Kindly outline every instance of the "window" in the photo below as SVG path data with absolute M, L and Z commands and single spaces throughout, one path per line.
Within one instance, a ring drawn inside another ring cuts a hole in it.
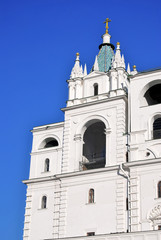
M 41 207 L 42 209 L 46 209 L 47 205 L 47 197 L 45 196 L 42 197 Z
M 44 139 L 41 143 L 39 147 L 39 149 L 44 149 L 53 147 L 57 147 L 59 145 L 57 140 L 56 139 L 52 137 L 47 137 L 49 138 Z
M 89 192 L 89 196 L 88 203 L 94 203 L 94 189 L 90 189 Z
M 160 139 L 161 137 L 161 117 L 157 118 L 153 123 L 153 139 Z
M 149 106 L 157 104 L 160 104 L 161 102 L 161 84 L 156 84 L 154 85 L 148 89 L 144 95 L 144 97 L 146 100 L 146 101 Z
M 49 141 L 48 139 L 44 147 L 44 148 L 48 148 L 58 146 L 58 143 L 56 139 L 50 139 Z
M 94 86 L 94 96 L 98 95 L 98 84 L 96 83 L 92 86 Z
M 129 209 L 129 207 L 128 204 L 129 206 L 128 202 L 128 198 L 126 198 L 126 211 L 130 210 Z
M 82 147 L 83 155 L 82 162 L 83 166 L 83 170 L 85 170 L 101 168 L 105 167 L 106 161 L 106 140 L 105 129 L 106 129 L 105 125 L 102 121 L 98 120 L 92 120 L 91 122 L 87 123 L 87 127 L 84 133 L 83 138 L 83 149 Z
M 49 162 L 50 162 L 48 158 L 44 160 L 46 161 L 45 162 L 44 171 L 47 172 L 49 171 Z
M 158 230 L 161 230 L 161 225 L 159 225 L 158 228 Z
M 87 232 L 87 236 L 94 236 L 95 234 L 95 232 Z
M 159 181 L 158 186 L 158 198 L 161 198 L 161 181 Z

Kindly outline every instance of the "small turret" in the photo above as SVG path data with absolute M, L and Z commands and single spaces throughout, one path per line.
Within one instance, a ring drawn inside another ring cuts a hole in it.
M 136 65 L 133 65 L 133 72 L 132 70 L 130 74 L 133 75 L 137 74 L 138 72 L 136 68 Z
M 120 67 L 125 68 L 125 64 L 124 55 L 121 56 L 120 44 L 121 43 L 117 42 L 117 46 L 116 51 L 112 64 L 112 68 L 119 68 Z
M 81 65 L 80 67 L 79 53 L 76 53 L 76 58 L 74 66 L 71 72 L 70 79 L 76 78 L 79 77 L 83 77 L 83 70 Z

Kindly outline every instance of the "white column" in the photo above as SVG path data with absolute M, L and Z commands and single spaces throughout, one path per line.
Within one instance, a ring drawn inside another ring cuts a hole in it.
M 74 170 L 77 171 L 78 171 L 80 166 L 80 162 L 82 162 L 82 139 L 81 134 L 77 134 L 74 136 L 75 144 L 75 155 Z
M 81 97 L 82 99 L 82 88 L 81 79 L 78 79 L 76 82 L 76 98 L 80 99 Z
M 121 82 L 122 83 L 124 83 L 124 75 L 123 77 L 124 73 L 124 71 L 125 70 L 121 69 L 119 70 L 118 71 L 118 84 L 117 88 L 120 88 L 118 89 L 122 88 Z
M 73 82 L 69 82 L 68 86 L 69 88 L 69 100 L 73 100 L 75 97 L 75 83 Z
M 110 84 L 111 84 L 110 89 L 111 90 L 116 90 L 117 88 L 117 72 L 115 71 L 111 71 Z
M 105 167 L 108 166 L 112 165 L 111 164 L 111 160 L 110 158 L 111 156 L 110 152 L 111 146 L 110 147 L 111 144 L 110 137 L 111 129 L 110 128 L 106 128 L 104 133 L 106 134 L 106 162 Z

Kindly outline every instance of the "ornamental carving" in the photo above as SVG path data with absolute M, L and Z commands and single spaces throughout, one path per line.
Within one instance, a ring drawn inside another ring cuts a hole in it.
M 160 204 L 158 205 L 152 209 L 149 215 L 149 219 L 153 221 L 154 220 L 160 218 L 161 218 L 161 205 Z

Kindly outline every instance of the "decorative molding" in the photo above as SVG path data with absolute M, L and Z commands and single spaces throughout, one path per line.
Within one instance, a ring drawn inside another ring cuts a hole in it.
M 148 219 L 149 217 L 149 220 L 153 221 L 159 218 L 160 220 L 160 224 L 161 222 L 161 203 L 159 204 L 152 209 L 150 213 Z
M 75 134 L 74 137 L 74 141 L 81 141 L 82 139 L 82 138 L 81 134 Z

